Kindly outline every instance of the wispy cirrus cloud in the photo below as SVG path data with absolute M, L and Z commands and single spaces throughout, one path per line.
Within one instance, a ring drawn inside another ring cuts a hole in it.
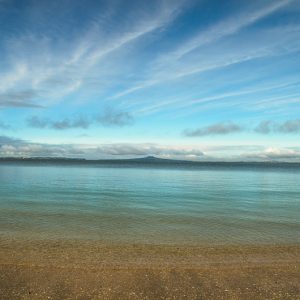
M 68 23 L 62 23 L 59 31 L 53 24 L 53 19 L 59 18 L 50 10 L 45 10 L 44 5 L 36 5 L 33 12 L 29 9 L 25 10 L 22 18 L 30 20 L 29 24 L 33 22 L 32 18 L 41 18 L 44 14 L 44 21 L 48 27 L 42 38 L 33 29 L 27 28 L 24 32 L 20 30 L 15 34 L 4 39 L 8 66 L 0 72 L 1 83 L 0 88 L 4 94 L 14 93 L 16 98 L 20 86 L 39 94 L 39 99 L 25 95 L 21 98 L 24 107 L 45 106 L 60 101 L 66 96 L 80 90 L 87 94 L 91 87 L 88 88 L 90 82 L 97 81 L 97 82 L 106 81 L 105 77 L 120 76 L 118 70 L 122 71 L 122 64 L 116 65 L 112 59 L 99 65 L 106 57 L 117 52 L 122 56 L 122 51 L 126 49 L 129 45 L 138 41 L 151 33 L 157 32 L 170 25 L 185 8 L 189 2 L 180 0 L 174 1 L 164 0 L 166 1 L 154 1 L 150 6 L 139 2 L 134 3 L 133 9 L 127 9 L 121 13 L 119 4 L 112 2 L 100 9 L 95 11 L 89 10 L 90 17 L 83 27 L 74 32 L 68 32 Z M 11 102 L 0 98 L 1 107 L 13 106 L 18 107 L 18 101 Z M 71 16 L 77 5 L 62 8 L 68 9 Z M 117 15 L 119 22 L 114 22 Z M 37 105 L 36 100 L 41 101 Z
M 50 35 L 51 30 L 41 39 L 35 32 L 25 33 L 19 36 L 13 36 L 7 43 L 7 50 L 10 54 L 11 67 L 1 74 L 5 83 L 0 84 L 6 94 L 8 88 L 15 94 L 20 85 L 39 93 L 39 97 L 31 99 L 25 97 L 23 103 L 2 101 L 2 107 L 11 105 L 28 107 L 41 106 L 46 106 L 54 102 L 61 101 L 64 97 L 77 91 L 83 91 L 88 94 L 91 89 L 90 82 L 98 82 L 102 93 L 111 89 L 111 83 L 107 83 L 107 78 L 113 77 L 112 82 L 124 84 L 125 77 L 119 72 L 125 71 L 131 63 L 135 64 L 134 60 L 129 60 L 129 64 L 123 60 L 122 54 L 129 46 L 138 51 L 139 46 L 138 41 L 143 41 L 154 33 L 159 34 L 187 9 L 191 6 L 190 1 L 155 1 L 151 8 L 147 10 L 141 5 L 136 5 L 133 11 L 125 12 L 127 17 L 120 19 L 118 30 L 115 29 L 114 17 L 118 12 L 119 6 L 113 3 L 100 13 L 96 12 L 90 23 L 85 25 L 77 34 L 67 39 L 55 32 L 55 36 Z M 201 61 L 195 55 L 194 51 L 203 46 L 221 40 L 225 37 L 235 34 L 244 28 L 288 5 L 293 1 L 282 0 L 265 5 L 257 5 L 219 22 L 206 30 L 202 30 L 187 40 L 181 41 L 176 49 L 163 51 L 161 56 L 151 58 L 151 68 L 146 68 L 146 79 L 122 91 L 114 93 L 111 98 L 115 99 L 150 86 L 189 75 L 210 70 L 239 62 L 266 55 L 265 44 L 261 53 L 249 51 L 237 52 L 234 56 L 223 53 L 224 61 L 213 54 L 207 59 Z M 117 54 L 119 58 L 116 63 L 106 57 Z M 110 25 L 110 34 L 108 35 L 103 29 L 104 24 Z M 196 59 L 189 58 L 180 63 L 181 57 L 191 55 Z
M 223 20 L 204 31 L 200 32 L 180 47 L 170 55 L 172 58 L 177 60 L 200 47 L 214 42 L 228 36 L 235 34 L 244 28 L 249 26 L 254 23 L 262 19 L 293 2 L 292 0 L 282 0 L 280 1 L 275 1 L 271 2 L 271 4 L 254 9 L 249 11 L 243 12 L 227 19 Z
M 288 51 L 287 42 L 282 40 L 278 43 L 278 37 L 282 36 L 282 31 L 285 31 L 285 38 L 292 39 L 295 32 L 295 27 L 283 28 L 277 28 L 270 31 L 266 30 L 259 33 L 257 37 L 261 41 L 260 46 L 250 44 L 247 41 L 247 47 L 238 47 L 240 40 L 232 40 L 233 45 L 227 53 L 228 44 L 223 45 L 224 38 L 232 35 L 237 34 L 245 28 L 278 11 L 294 2 L 291 0 L 281 0 L 253 8 L 249 8 L 215 24 L 210 28 L 201 31 L 197 33 L 189 39 L 181 42 L 177 48 L 167 51 L 156 58 L 152 64 L 152 68 L 147 72 L 145 80 L 140 80 L 137 84 L 117 93 L 110 98 L 114 99 L 118 99 L 141 90 L 149 88 L 167 82 L 181 79 L 185 81 L 185 77 L 206 73 L 213 70 L 225 68 L 231 65 L 237 64 L 253 60 L 262 57 L 277 55 Z M 220 51 L 216 51 L 217 42 L 221 44 Z M 284 49 L 277 46 L 284 45 Z M 273 35 L 272 39 L 266 38 Z M 206 50 L 211 48 L 211 52 Z M 298 43 L 297 50 L 300 45 Z

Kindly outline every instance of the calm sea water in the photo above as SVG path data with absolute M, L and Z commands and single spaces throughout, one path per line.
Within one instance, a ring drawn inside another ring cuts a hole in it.
M 94 239 L 107 242 L 162 243 L 212 244 L 291 243 L 300 243 L 300 168 L 207 168 L 195 169 L 173 168 L 120 168 L 81 166 L 72 165 L 68 166 L 0 164 L 0 236 L 31 239 Z

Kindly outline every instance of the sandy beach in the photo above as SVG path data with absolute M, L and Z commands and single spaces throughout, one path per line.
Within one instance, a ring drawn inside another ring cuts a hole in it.
M 253 246 L 222 246 L 202 245 L 198 246 L 178 245 L 105 244 L 95 241 L 78 241 L 64 240 L 38 241 L 14 240 L 1 238 L 0 243 L 0 299 L 7 299 L 300 299 L 300 245 L 281 246 L 277 245 Z

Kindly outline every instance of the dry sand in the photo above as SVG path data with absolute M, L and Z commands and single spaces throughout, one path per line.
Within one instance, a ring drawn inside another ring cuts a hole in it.
M 252 299 L 300 299 L 300 245 L 281 246 L 277 245 L 259 246 L 208 246 L 126 245 L 104 244 L 93 241 L 31 241 L 15 240 L 0 238 L 0 299 Z

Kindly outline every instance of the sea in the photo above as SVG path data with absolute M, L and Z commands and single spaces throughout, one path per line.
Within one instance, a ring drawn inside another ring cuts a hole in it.
M 35 240 L 95 240 L 105 243 L 215 245 L 300 244 L 300 165 L 276 167 L 260 165 L 225 165 L 181 166 L 130 164 L 97 165 L 89 164 L 32 163 L 0 162 L 0 238 Z

